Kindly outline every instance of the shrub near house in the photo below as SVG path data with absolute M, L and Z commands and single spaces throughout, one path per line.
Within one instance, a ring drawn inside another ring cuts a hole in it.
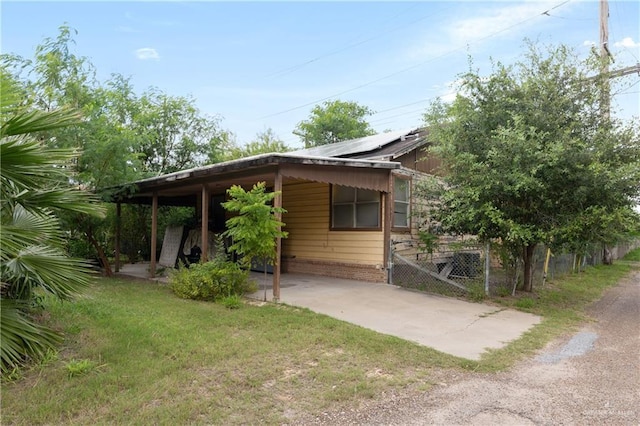
M 188 268 L 181 268 L 170 273 L 170 285 L 173 292 L 179 297 L 187 299 L 215 301 L 215 300 L 233 295 L 241 295 L 253 292 L 257 290 L 255 283 L 249 279 L 249 272 L 243 269 L 236 263 L 227 260 L 222 242 L 218 241 L 216 249 L 217 254 L 211 262 L 193 264 Z

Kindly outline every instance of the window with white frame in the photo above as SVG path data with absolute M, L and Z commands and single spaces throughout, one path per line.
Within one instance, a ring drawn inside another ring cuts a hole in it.
M 376 191 L 337 185 L 332 185 L 332 229 L 368 229 L 380 227 L 380 192 Z
M 396 176 L 394 179 L 393 196 L 394 200 L 393 209 L 393 228 L 410 228 L 410 180 L 404 179 Z

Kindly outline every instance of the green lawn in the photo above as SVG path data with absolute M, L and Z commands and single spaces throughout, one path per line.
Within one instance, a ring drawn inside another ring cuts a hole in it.
M 196 423 L 279 423 L 298 412 L 315 412 L 334 404 L 347 404 L 361 398 L 369 398 L 386 389 L 415 382 L 429 383 L 429 369 L 435 366 L 456 367 L 467 362 L 390 336 L 386 336 L 305 310 L 279 305 L 245 305 L 241 309 L 229 310 L 218 304 L 178 299 L 166 287 L 147 282 L 101 279 L 76 303 L 54 304 L 50 310 L 67 337 L 66 345 L 49 365 L 29 371 L 23 379 L 2 385 L 2 424 L 40 424 L 44 423 L 87 424 L 99 419 L 101 423 L 175 424 Z M 81 360 L 89 361 L 88 373 L 70 376 L 70 370 L 77 371 Z
M 185 300 L 175 297 L 167 287 L 148 282 L 99 279 L 83 297 L 74 303 L 51 303 L 49 320 L 67 336 L 65 346 L 46 363 L 30 368 L 20 378 L 2 385 L 2 424 L 180 424 L 193 423 L 220 424 L 283 423 L 301 413 L 318 413 L 327 408 L 348 407 L 392 389 L 408 386 L 429 389 L 432 371 L 444 368 L 493 371 L 506 367 L 542 346 L 550 339 L 578 325 L 585 318 L 581 313 L 587 303 L 598 298 L 604 288 L 613 284 L 631 268 L 627 264 L 599 267 L 550 285 L 536 297 L 528 310 L 545 315 L 543 323 L 506 348 L 493 352 L 479 362 L 463 360 L 396 338 L 380 334 L 302 309 L 281 305 L 244 305 L 241 309 L 229 310 L 218 304 Z M 495 300 L 507 306 L 519 305 L 518 297 Z

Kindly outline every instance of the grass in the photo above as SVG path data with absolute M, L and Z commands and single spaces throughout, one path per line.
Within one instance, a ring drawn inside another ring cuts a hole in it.
M 416 383 L 430 385 L 429 372 L 433 367 L 462 368 L 469 362 L 397 338 L 383 335 L 303 309 L 271 304 L 245 304 L 239 309 L 229 309 L 222 304 L 178 299 L 167 287 L 147 282 L 99 279 L 82 298 L 73 303 L 51 303 L 50 310 L 58 328 L 64 331 L 67 339 L 57 358 L 47 368 L 26 372 L 21 379 L 2 385 L 2 424 L 85 424 L 98 422 L 112 424 L 182 424 L 201 423 L 230 424 L 281 423 L 297 413 L 318 413 L 330 406 L 353 404 L 380 394 L 386 390 Z
M 424 391 L 432 385 L 431 373 L 443 369 L 482 371 L 488 372 L 503 369 L 540 348 L 552 338 L 575 329 L 586 320 L 584 308 L 629 271 L 630 265 L 615 265 L 611 267 L 598 267 L 553 283 L 533 296 L 495 298 L 495 302 L 508 307 L 523 305 L 523 309 L 544 316 L 542 323 L 505 348 L 488 353 L 480 362 L 464 360 L 302 309 L 284 305 L 243 303 L 240 309 L 229 309 L 222 304 L 184 300 L 173 296 L 167 287 L 147 282 L 99 279 L 81 299 L 73 303 L 50 303 L 52 323 L 66 334 L 65 346 L 42 367 L 32 368 L 2 386 L 2 424 L 166 424 L 226 424 L 285 423 L 304 413 L 318 414 L 330 407 L 347 409 L 391 390 L 406 387 Z
M 64 365 L 70 378 L 87 374 L 92 371 L 96 368 L 96 364 L 92 361 L 87 359 L 79 360 L 72 359 Z
M 633 250 L 626 254 L 623 258 L 623 260 L 627 261 L 631 261 L 640 262 L 640 248 L 638 248 Z

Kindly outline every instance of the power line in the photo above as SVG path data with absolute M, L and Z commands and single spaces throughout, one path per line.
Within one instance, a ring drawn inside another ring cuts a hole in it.
M 385 109 L 385 110 L 377 111 L 372 115 L 375 115 L 395 110 L 400 109 L 405 107 L 423 103 L 434 100 L 441 96 L 442 95 L 438 95 L 428 98 L 426 98 L 413 102 Z
M 386 36 L 390 33 L 395 32 L 401 29 L 405 29 L 410 26 L 429 18 L 431 18 L 447 8 L 443 8 L 433 13 L 414 20 L 400 26 L 395 27 L 385 32 L 377 31 L 376 35 L 361 41 L 352 43 L 315 57 L 311 59 L 289 67 L 280 70 L 266 76 L 267 78 L 274 77 L 281 77 L 322 59 L 326 58 L 369 42 Z M 389 18 L 387 22 L 393 21 L 394 19 L 417 6 L 417 4 Z M 362 36 L 359 36 L 353 39 L 354 41 L 360 38 Z
M 571 0 L 566 0 L 542 13 L 537 14 L 483 37 L 440 55 L 421 62 L 386 75 L 331 95 L 284 110 L 258 118 L 265 119 L 270 118 L 290 112 L 334 98 L 357 90 L 371 85 L 414 69 L 421 67 L 426 64 L 437 60 L 459 51 L 465 49 L 471 44 L 475 44 L 495 36 L 537 18 L 541 15 L 545 15 L 549 12 L 569 2 Z
M 620 17 L 620 11 L 617 2 L 613 2 L 614 9 L 616 13 L 615 14 L 617 21 L 617 27 L 615 27 L 611 30 L 614 40 L 620 37 L 619 33 L 626 34 L 626 26 L 624 22 Z M 622 51 L 630 55 L 638 62 L 640 62 L 640 60 L 632 50 L 623 44 L 619 46 L 615 44 L 613 45 L 617 47 L 621 47 L 625 50 Z M 619 32 L 618 29 L 622 29 Z
M 401 117 L 405 116 L 405 117 L 419 112 L 423 112 L 425 108 L 419 108 L 421 109 L 416 109 L 398 114 L 393 115 L 380 118 L 376 120 L 370 121 L 370 124 L 375 124 L 381 121 L 384 121 L 393 118 Z
M 619 95 L 628 94 L 639 93 L 637 92 L 628 92 L 628 91 L 636 86 L 640 83 L 640 79 L 634 83 L 624 88 L 623 88 L 619 91 L 612 94 L 611 95 L 611 96 L 615 96 Z

